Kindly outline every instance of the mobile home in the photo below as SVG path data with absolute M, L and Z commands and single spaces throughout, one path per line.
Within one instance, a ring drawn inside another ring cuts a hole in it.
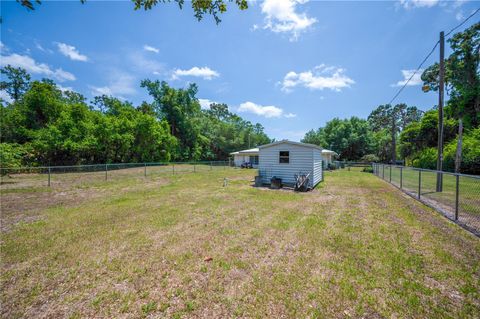
M 257 148 L 252 148 L 254 149 L 249 149 L 230 153 L 231 156 L 233 156 L 233 162 L 235 167 L 240 167 L 244 164 L 251 163 L 253 168 L 257 168 L 258 167 L 259 159 L 259 149 Z

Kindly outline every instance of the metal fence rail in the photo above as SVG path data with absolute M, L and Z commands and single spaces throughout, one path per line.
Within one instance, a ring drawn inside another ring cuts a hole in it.
M 406 193 L 441 213 L 445 216 L 480 237 L 480 176 L 460 174 L 440 171 L 392 165 L 373 163 L 372 168 L 375 175 L 397 187 Z M 442 186 L 440 190 L 437 189 L 437 176 L 441 176 Z
M 105 181 L 128 177 L 146 177 L 150 175 L 167 174 L 175 174 L 208 171 L 221 169 L 225 169 L 230 166 L 230 161 L 204 161 L 200 162 L 168 162 L 134 163 L 97 164 L 87 165 L 63 166 L 23 167 L 9 168 L 0 168 L 1 184 L 2 188 L 50 186 L 60 185 L 67 180 L 71 180 L 73 176 L 79 183 L 86 183 L 94 181 Z

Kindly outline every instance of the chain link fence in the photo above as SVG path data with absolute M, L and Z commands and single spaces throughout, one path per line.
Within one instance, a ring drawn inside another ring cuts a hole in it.
M 478 236 L 480 236 L 480 176 L 460 174 L 431 170 L 374 163 L 373 165 L 373 173 L 377 176 L 397 187 L 406 193 L 438 211 L 448 218 L 454 221 Z
M 77 184 L 83 184 L 87 183 L 112 180 L 130 177 L 144 177 L 165 174 L 176 174 L 200 172 L 206 172 L 214 170 L 222 170 L 226 169 L 231 165 L 229 161 L 204 161 L 200 162 L 179 162 L 157 163 L 129 163 L 62 166 L 28 167 L 6 168 L 0 168 L 1 182 L 2 189 L 15 188 L 27 188 L 47 186 L 50 187 L 60 187 L 65 183 L 71 183 L 72 179 Z

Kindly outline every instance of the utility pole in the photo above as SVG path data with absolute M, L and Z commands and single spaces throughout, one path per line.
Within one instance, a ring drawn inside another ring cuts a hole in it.
M 445 74 L 444 55 L 444 34 L 443 30 L 440 34 L 440 51 L 439 74 L 439 89 L 438 118 L 438 150 L 437 167 L 437 171 L 443 171 L 443 117 L 444 95 L 444 78 Z M 443 186 L 443 173 L 437 173 L 437 177 L 436 192 L 442 192 Z

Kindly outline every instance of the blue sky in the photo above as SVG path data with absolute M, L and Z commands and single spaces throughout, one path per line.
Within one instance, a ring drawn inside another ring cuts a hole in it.
M 373 108 L 390 100 L 409 71 L 416 68 L 438 39 L 440 30 L 448 31 L 480 6 L 480 1 L 434 1 L 330 2 L 295 0 L 271 0 L 251 2 L 248 10 L 240 11 L 231 3 L 218 26 L 209 15 L 198 23 L 188 3 L 182 11 L 174 4 L 159 5 L 150 11 L 134 11 L 132 2 L 100 2 L 88 1 L 83 5 L 76 1 L 44 2 L 31 13 L 14 1 L 1 1 L 1 63 L 25 67 L 36 79 L 47 77 L 54 79 L 63 88 L 70 88 L 83 94 L 89 99 L 96 95 L 109 94 L 138 103 L 151 100 L 138 83 L 145 78 L 164 80 L 174 87 L 185 87 L 190 81 L 199 85 L 198 97 L 205 106 L 210 101 L 227 103 L 232 110 L 249 120 L 263 124 L 268 134 L 277 139 L 300 140 L 308 129 L 318 128 L 334 117 L 367 116 Z M 419 80 L 415 77 L 396 102 L 404 102 L 427 111 L 438 102 L 435 93 L 422 93 Z M 461 31 L 478 20 L 478 15 L 462 26 Z M 436 51 L 425 65 L 429 65 L 439 58 Z

